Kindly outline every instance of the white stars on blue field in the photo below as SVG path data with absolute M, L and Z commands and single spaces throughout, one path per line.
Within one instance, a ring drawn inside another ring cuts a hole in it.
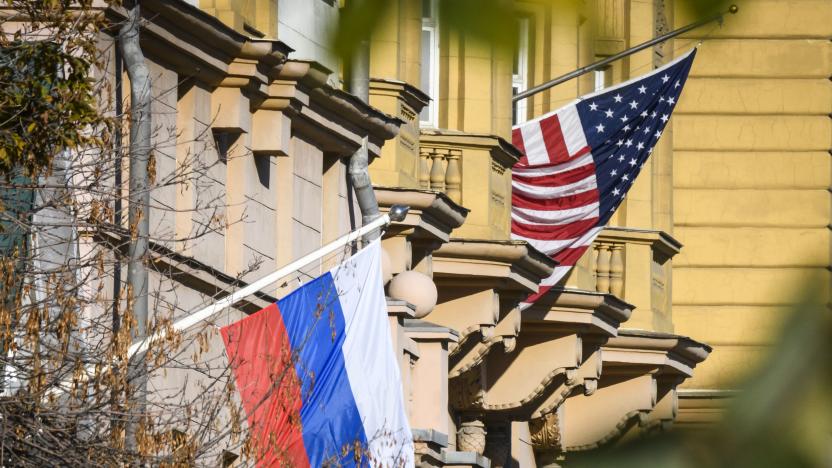
M 597 184 L 599 189 L 601 222 L 605 222 L 622 201 L 662 134 L 676 104 L 690 68 L 694 53 L 686 59 L 678 62 L 659 73 L 655 73 L 640 80 L 592 96 L 577 103 L 577 108 L 585 133 L 596 167 Z

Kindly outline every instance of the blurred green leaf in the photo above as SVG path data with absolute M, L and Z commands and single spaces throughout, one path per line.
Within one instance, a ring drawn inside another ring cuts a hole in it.
M 758 370 L 745 384 L 726 411 L 723 421 L 710 430 L 691 432 L 678 430 L 595 452 L 570 456 L 570 466 L 627 468 L 648 466 L 689 468 L 696 467 L 815 467 L 828 466 L 832 439 L 832 324 L 829 307 L 818 285 L 807 289 L 782 330 L 782 335 Z
M 493 45 L 513 48 L 516 41 L 516 22 L 512 20 L 519 14 L 512 0 L 438 0 L 439 10 L 439 21 L 442 28 L 456 31 L 465 38 L 487 42 Z M 369 39 L 375 29 L 384 18 L 394 1 L 390 0 L 347 0 L 345 8 L 342 9 L 336 33 L 333 37 L 333 49 L 343 59 L 348 60 L 361 42 Z M 732 2 L 727 0 L 685 0 L 677 2 L 679 7 L 688 10 L 691 18 L 702 18 L 726 11 Z M 579 0 L 548 0 L 536 2 L 563 12 L 586 5 Z M 406 2 L 416 2 L 421 5 L 422 0 L 402 0 Z

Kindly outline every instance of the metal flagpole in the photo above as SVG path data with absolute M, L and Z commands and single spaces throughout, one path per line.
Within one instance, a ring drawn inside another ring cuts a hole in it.
M 212 304 L 173 323 L 172 330 L 176 332 L 183 331 L 210 317 L 229 306 L 293 273 L 308 264 L 320 259 L 354 241 L 360 239 L 367 234 L 387 225 L 394 221 L 402 221 L 409 210 L 409 206 L 393 205 L 388 213 L 365 225 L 294 261 L 239 290 L 234 292 Z M 166 335 L 167 331 L 160 331 L 130 346 L 128 350 L 128 358 L 147 350 L 150 344 Z
M 719 21 L 721 25 L 724 19 L 725 11 L 718 14 L 701 20 L 652 39 L 607 58 L 568 73 L 542 84 L 529 89 L 512 97 L 512 102 L 514 103 L 567 81 L 595 70 L 624 57 L 628 56 L 654 45 L 714 21 Z M 735 15 L 738 11 L 737 5 L 731 5 L 727 12 Z

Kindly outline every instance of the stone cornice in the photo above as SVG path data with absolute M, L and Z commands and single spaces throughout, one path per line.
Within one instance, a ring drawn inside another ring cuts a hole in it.
M 289 46 L 279 40 L 257 39 L 248 37 L 232 29 L 213 16 L 183 1 L 155 0 L 145 0 L 142 4 L 142 13 L 145 20 L 141 43 L 146 53 L 162 58 L 175 69 L 179 71 L 182 78 L 197 74 L 200 81 L 213 85 L 219 85 L 232 71 L 232 64 L 236 58 L 252 61 L 263 76 L 271 69 L 280 65 L 292 50 Z M 105 10 L 105 14 L 111 22 L 118 23 L 126 19 L 126 9 L 116 5 Z
M 666 232 L 658 230 L 637 229 L 622 227 L 607 227 L 602 230 L 596 241 L 612 241 L 614 242 L 643 244 L 650 245 L 653 251 L 659 252 L 668 258 L 671 258 L 680 252 L 682 245 L 679 241 Z
M 644 373 L 634 369 L 653 368 L 657 374 L 677 375 L 686 378 L 691 377 L 695 366 L 706 359 L 711 351 L 712 347 L 684 336 L 666 333 L 621 329 L 617 337 L 610 338 L 603 348 L 603 353 L 605 369 L 611 370 L 617 368 L 622 372 L 629 373 L 626 368 L 633 368 L 636 373 Z
M 400 98 L 417 113 L 421 111 L 431 100 L 429 96 L 414 86 L 404 81 L 376 78 L 370 78 L 370 92 L 375 94 L 390 93 Z
M 384 141 L 394 137 L 404 122 L 400 119 L 386 114 L 365 103 L 353 95 L 330 85 L 328 79 L 332 72 L 317 62 L 301 60 L 286 60 L 272 71 L 269 82 L 260 89 L 252 91 L 249 85 L 252 109 L 273 110 L 283 112 L 293 118 L 293 127 L 317 140 L 330 151 L 345 155 L 355 151 L 360 145 L 364 136 L 368 136 L 368 148 L 372 156 L 377 156 Z
M 423 129 L 420 134 L 420 144 L 428 146 L 441 148 L 445 147 L 457 149 L 462 148 L 480 148 L 489 149 L 493 160 L 506 169 L 510 169 L 522 156 L 520 150 L 501 137 L 495 135 L 472 133 L 441 129 Z
M 617 335 L 620 324 L 628 320 L 634 307 L 613 295 L 582 290 L 559 288 L 553 288 L 533 305 L 523 311 L 523 328 L 529 330 L 539 327 L 543 327 L 547 330 L 554 331 L 558 329 L 569 332 L 595 333 L 613 337 Z
M 440 341 L 454 343 L 458 341 L 459 337 L 459 333 L 455 330 L 426 321 L 417 319 L 405 319 L 403 325 L 407 335 L 417 341 Z
M 316 62 L 286 59 L 292 49 L 279 40 L 255 39 L 239 33 L 208 13 L 181 1 L 148 0 L 142 3 L 144 20 L 142 46 L 149 56 L 159 59 L 177 72 L 184 83 L 191 77 L 212 86 L 239 88 L 250 100 L 251 110 L 263 109 L 284 111 L 290 115 L 297 130 L 320 142 L 327 151 L 343 155 L 351 154 L 360 146 L 363 138 L 368 137 L 368 148 L 372 156 L 377 156 L 383 143 L 396 135 L 403 121 L 379 111 L 351 94 L 330 85 L 327 81 L 332 72 Z M 105 11 L 112 22 L 122 21 L 127 13 L 122 7 L 114 7 Z
M 429 190 L 409 189 L 390 187 L 375 187 L 374 189 L 381 211 L 387 211 L 392 205 L 399 204 L 408 205 L 410 209 L 405 219 L 390 226 L 387 232 L 394 233 L 409 230 L 414 230 L 413 234 L 418 237 L 426 237 L 445 242 L 449 241 L 451 232 L 463 224 L 469 211 L 454 202 L 443 193 Z
M 333 72 L 316 61 L 294 60 L 287 60 L 276 69 L 275 79 L 280 83 L 294 82 L 303 90 L 308 91 L 311 101 L 305 104 L 310 105 L 316 103 L 323 108 L 338 114 L 347 121 L 359 121 L 366 128 L 386 139 L 391 138 L 397 134 L 399 126 L 404 122 L 398 118 L 388 115 L 376 109 L 355 96 L 328 84 L 328 78 Z
M 524 241 L 504 240 L 500 241 L 469 239 L 452 239 L 433 253 L 434 276 L 457 278 L 464 283 L 489 282 L 502 289 L 521 291 L 527 293 L 536 292 L 540 281 L 550 275 L 556 265 L 555 261 L 530 246 Z

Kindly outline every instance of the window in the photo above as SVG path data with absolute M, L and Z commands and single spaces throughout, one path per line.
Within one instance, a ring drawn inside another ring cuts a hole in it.
M 437 7 L 437 0 L 422 0 L 421 57 L 421 67 L 420 86 L 421 90 L 430 96 L 431 100 L 428 105 L 423 108 L 420 115 L 420 122 L 423 126 L 432 127 L 438 127 L 438 90 L 439 86 L 438 65 L 439 61 Z
M 517 18 L 517 30 L 518 34 L 517 47 L 513 62 L 512 87 L 512 94 L 516 95 L 524 91 L 528 88 L 529 50 L 529 18 Z M 527 100 L 524 99 L 513 103 L 512 110 L 512 124 L 516 125 L 527 121 Z
M 604 87 L 605 81 L 605 70 L 601 69 L 594 71 L 594 91 L 598 91 L 602 90 L 605 86 Z
M 610 67 L 605 67 L 594 71 L 594 91 L 599 91 L 604 89 L 609 85 L 610 73 Z

